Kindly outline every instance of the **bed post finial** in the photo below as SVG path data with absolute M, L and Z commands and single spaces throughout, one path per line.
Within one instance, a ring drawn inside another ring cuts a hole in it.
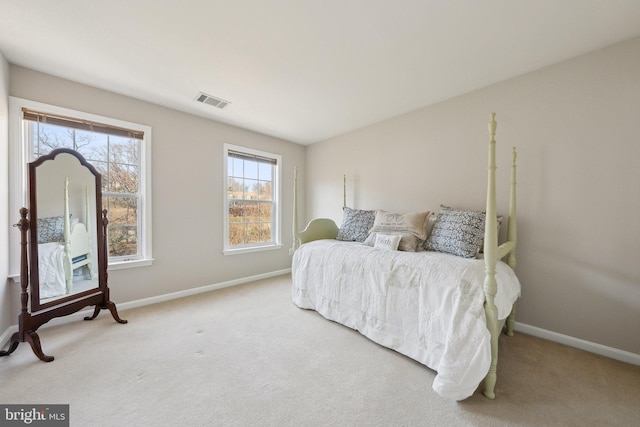
M 495 137 L 497 125 L 496 119 L 495 121 L 496 114 L 497 113 L 493 112 L 491 113 L 490 114 L 490 121 L 488 126 L 489 130 L 489 134 L 492 141 Z

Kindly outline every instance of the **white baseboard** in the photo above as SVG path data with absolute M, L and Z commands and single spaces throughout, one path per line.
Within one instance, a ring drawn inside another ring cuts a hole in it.
M 147 298 L 139 300 L 117 304 L 118 313 L 131 309 L 204 293 L 220 289 L 287 274 L 291 272 L 291 268 L 242 278 L 219 283 L 157 296 Z M 95 308 L 91 307 L 67 316 L 55 318 L 40 327 L 40 329 L 56 326 L 82 320 L 87 316 L 91 316 Z M 18 325 L 11 325 L 0 337 L 0 349 L 4 347 L 9 341 L 11 337 L 18 329 Z
M 640 355 L 611 347 L 569 336 L 521 323 L 515 321 L 514 330 L 520 332 L 579 349 L 620 361 L 640 366 Z
M 143 299 L 124 303 L 118 303 L 118 311 L 122 311 L 181 298 L 233 286 L 291 273 L 291 268 L 268 273 L 241 278 L 215 284 L 185 290 L 163 295 Z

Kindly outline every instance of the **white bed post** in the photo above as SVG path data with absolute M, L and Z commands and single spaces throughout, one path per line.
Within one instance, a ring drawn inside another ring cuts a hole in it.
M 71 245 L 71 230 L 70 225 L 69 202 L 68 187 L 70 178 L 66 177 L 64 183 L 64 218 L 63 216 L 64 224 L 64 248 L 65 254 L 63 263 L 65 276 L 67 293 L 71 293 L 73 286 L 72 280 L 73 272 L 72 268 Z
M 298 225 L 297 195 L 297 167 L 294 167 L 293 200 L 293 214 L 292 225 L 293 223 L 292 230 L 292 246 L 290 250 L 290 255 L 292 255 L 299 246 L 299 242 L 298 233 L 299 232 Z
M 516 207 L 516 161 L 517 155 L 515 146 L 514 148 L 513 146 L 511 158 L 512 162 L 511 166 L 509 212 L 507 236 L 507 241 L 512 242 L 514 246 L 510 252 L 507 259 L 507 264 L 514 270 L 516 266 L 516 258 L 517 234 L 517 225 L 516 216 L 517 212 Z M 514 335 L 515 316 L 516 310 L 516 303 L 514 303 L 511 312 L 506 321 L 506 332 L 509 337 Z
M 514 249 L 510 251 L 507 261 L 508 265 L 514 270 L 516 266 L 516 262 L 515 247 L 517 242 L 516 201 L 516 161 L 517 155 L 515 146 L 514 148 L 513 146 L 511 158 L 512 162 L 511 169 L 510 194 L 509 207 L 509 215 L 507 236 L 507 240 L 514 243 Z
M 343 208 L 347 206 L 346 197 L 347 199 L 346 192 L 346 174 L 344 174 L 343 177 Z
M 484 286 L 486 323 L 491 335 L 491 365 L 486 377 L 484 395 L 490 399 L 495 399 L 494 391 L 497 375 L 498 341 L 499 336 L 497 308 L 494 301 L 497 290 L 496 274 L 497 252 L 497 238 L 496 191 L 496 184 L 495 173 L 496 169 L 495 152 L 495 136 L 497 124 L 495 120 L 495 113 L 491 113 L 491 119 L 488 126 L 490 135 L 488 159 L 488 173 L 486 214 L 484 244 L 485 275 Z
M 94 264 L 93 260 L 94 258 L 92 242 L 92 229 L 90 225 L 90 221 L 92 214 L 90 210 L 91 208 L 91 204 L 89 200 L 89 188 L 87 185 L 85 188 L 85 223 L 86 229 L 88 233 L 88 249 L 89 251 L 87 255 L 89 259 L 87 266 L 89 270 L 89 275 L 90 279 L 94 279 Z

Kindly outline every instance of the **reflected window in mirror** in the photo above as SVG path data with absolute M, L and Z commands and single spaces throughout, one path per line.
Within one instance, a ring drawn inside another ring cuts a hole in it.
M 13 158 L 20 157 L 18 153 L 23 153 L 19 165 L 33 161 L 57 148 L 66 148 L 78 151 L 102 176 L 103 208 L 108 210 L 109 224 L 107 233 L 109 268 L 113 270 L 130 266 L 147 265 L 151 263 L 151 195 L 150 159 L 151 129 L 147 126 L 62 108 L 17 98 L 10 98 L 11 127 L 19 146 L 13 147 L 14 153 Z M 18 166 L 11 171 L 12 181 L 15 187 L 14 194 L 26 194 L 25 182 L 20 178 L 26 171 Z M 16 210 L 25 203 L 21 200 L 14 200 Z

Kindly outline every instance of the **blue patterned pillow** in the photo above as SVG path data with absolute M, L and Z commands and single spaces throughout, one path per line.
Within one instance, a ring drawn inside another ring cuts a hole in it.
M 64 220 L 62 216 L 57 216 L 53 217 L 37 218 L 38 238 L 38 243 L 60 242 L 64 242 Z
M 427 250 L 443 252 L 467 258 L 472 258 L 477 255 L 483 243 L 486 214 L 482 211 L 475 211 L 459 210 L 444 206 L 441 206 L 441 210 L 430 234 L 424 245 Z
M 336 238 L 338 240 L 364 242 L 368 236 L 369 232 L 373 225 L 375 218 L 376 210 L 358 210 L 345 207 L 343 209 L 343 221 Z

